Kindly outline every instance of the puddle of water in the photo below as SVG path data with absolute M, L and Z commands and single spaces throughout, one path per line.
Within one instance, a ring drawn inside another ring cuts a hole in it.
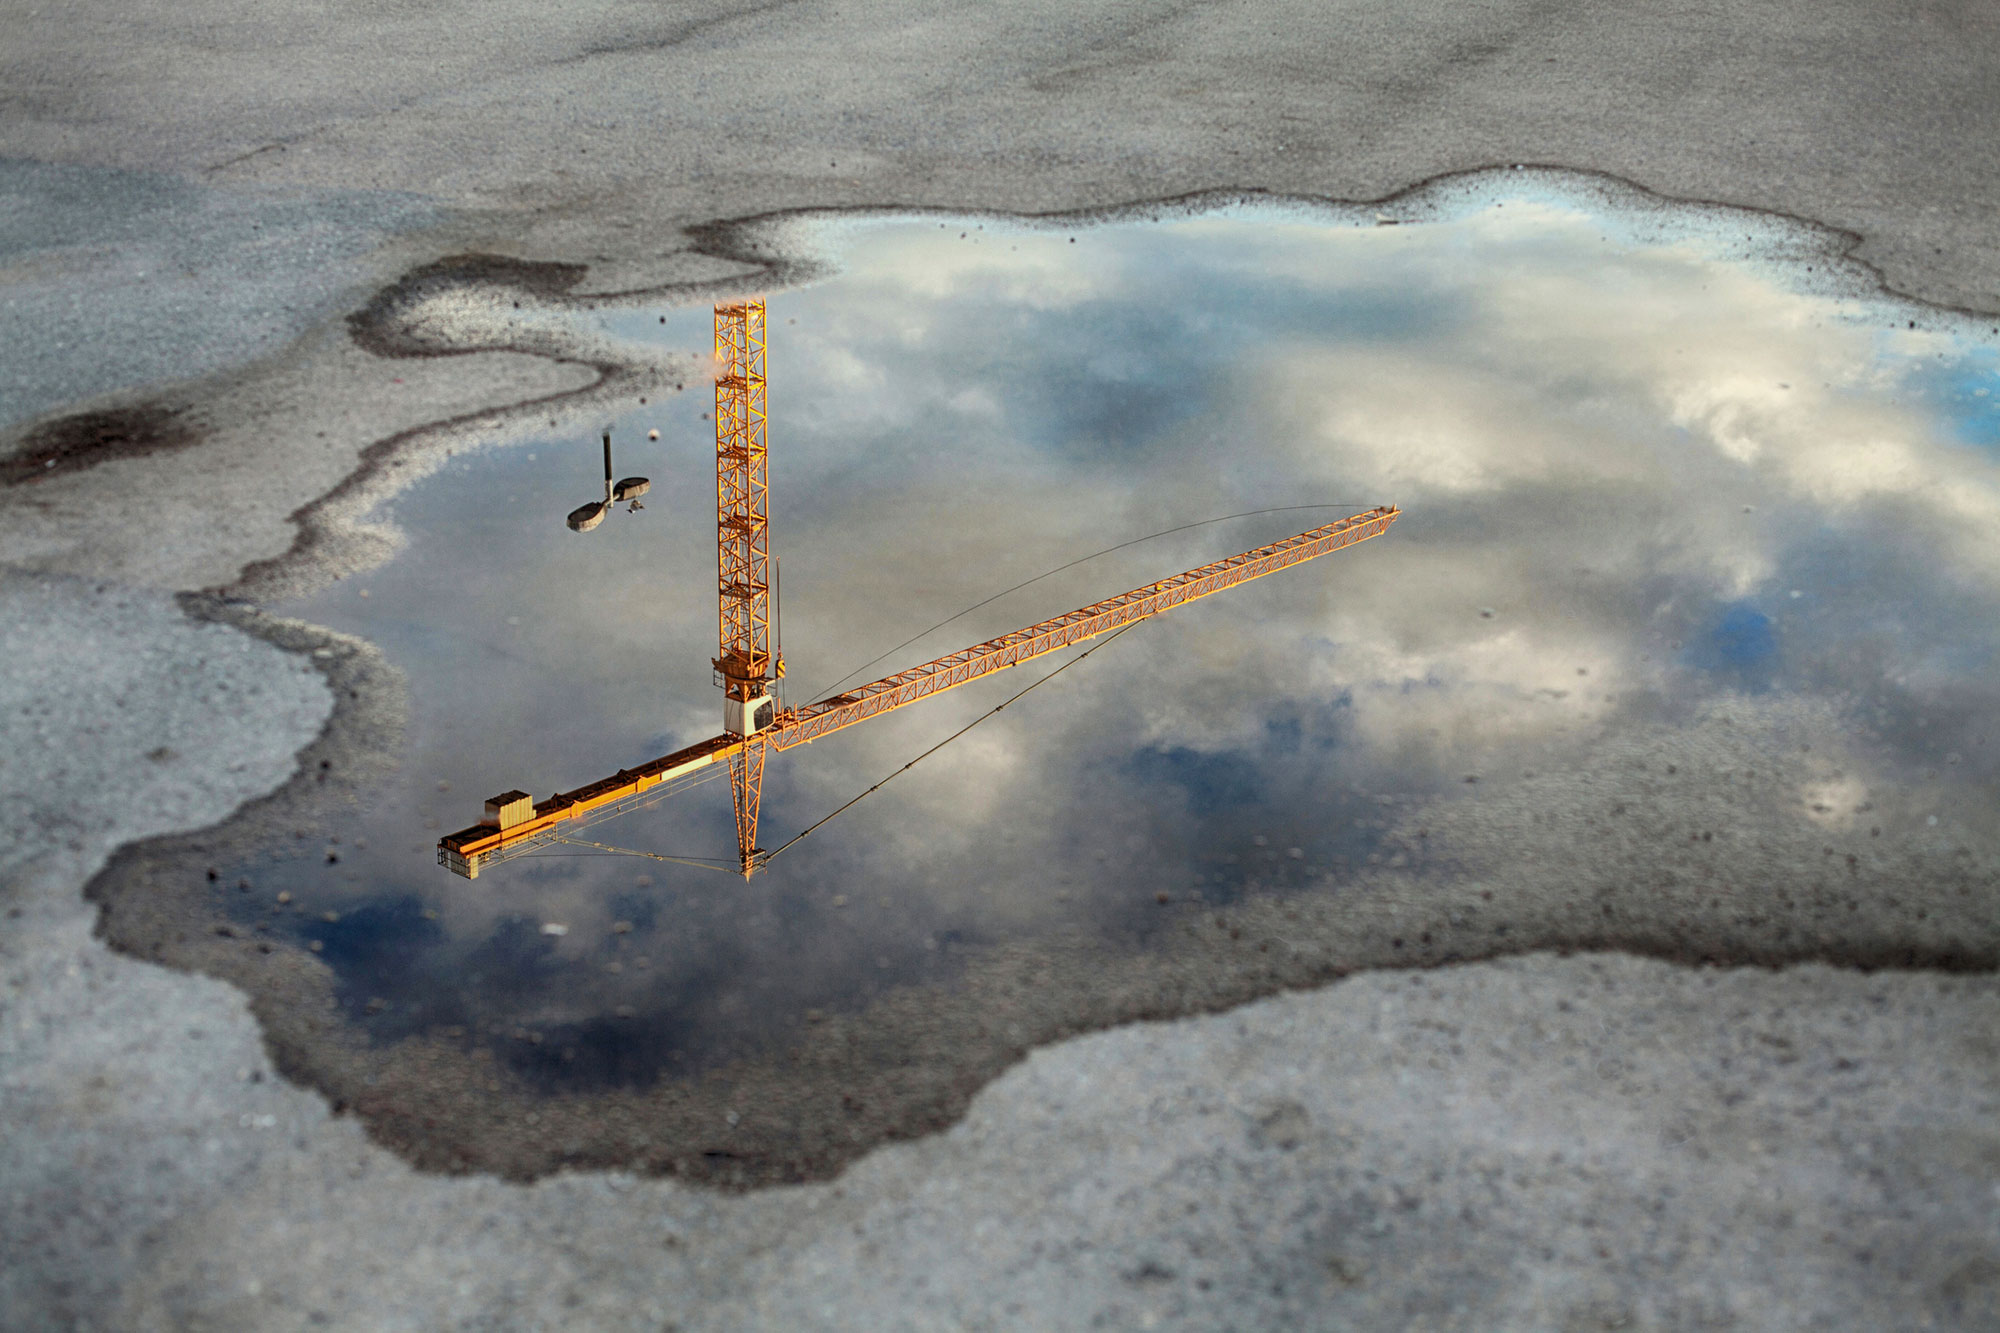
M 716 734 L 713 441 L 707 387 L 627 409 L 612 426 L 618 473 L 653 479 L 643 507 L 576 534 L 563 517 L 602 492 L 597 435 L 553 437 L 460 458 L 393 504 L 409 548 L 388 566 L 278 611 L 367 637 L 409 675 L 412 723 L 402 773 L 352 817 L 227 872 L 220 890 L 241 922 L 318 946 L 353 1022 L 380 1046 L 421 1034 L 480 1050 L 545 1091 L 641 1088 L 773 1048 L 819 1011 L 855 1011 L 893 987 L 950 987 L 964 959 L 1001 943 L 1091 941 L 1140 950 L 1178 913 L 1259 894 L 1351 894 L 1390 825 L 1426 803 L 1486 800 L 1528 772 L 1588 764 L 1589 749 L 1632 727 L 1674 725 L 1722 695 L 1825 698 L 1859 721 L 1877 773 L 1948 827 L 1991 812 L 2000 559 L 2000 361 L 1984 328 L 1927 325 L 1732 254 L 1733 237 L 1624 222 L 1530 190 L 1421 226 L 1377 227 L 1277 207 L 1065 231 L 933 218 L 844 223 L 830 233 L 841 276 L 769 300 L 773 546 L 781 561 L 788 702 L 805 703 L 915 631 L 1013 584 L 1099 548 L 1223 513 L 1325 503 L 1326 514 L 1264 514 L 1141 543 L 999 599 L 854 678 L 866 680 L 1152 579 L 1381 502 L 1406 510 L 1390 535 L 1152 620 L 830 824 L 755 880 L 609 854 L 538 855 L 463 882 L 434 865 L 433 846 L 495 791 L 563 791 Z M 772 847 L 1046 672 L 1059 658 L 1013 670 L 769 761 L 763 845 Z M 726 784 L 714 783 L 582 836 L 645 851 L 726 859 L 734 853 Z M 595 317 L 614 337 L 706 346 L 709 311 L 629 309 Z M 1799 800 L 1831 828 L 1885 817 L 1839 774 Z M 1449 847 L 1410 869 L 1447 875 Z

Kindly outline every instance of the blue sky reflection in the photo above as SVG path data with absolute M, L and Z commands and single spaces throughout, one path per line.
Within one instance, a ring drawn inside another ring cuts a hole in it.
M 469 823 L 490 791 L 567 788 L 715 733 L 712 438 L 702 386 L 615 421 L 620 473 L 653 477 L 647 508 L 579 537 L 561 519 L 597 487 L 596 422 L 461 460 L 395 502 L 404 555 L 288 612 L 367 635 L 410 674 L 415 716 L 404 774 L 326 848 L 252 869 L 261 888 L 288 885 L 300 910 L 279 915 L 321 946 L 379 1036 L 460 1026 L 557 1080 L 640 1082 L 767 1042 L 808 1006 L 853 1007 L 888 985 L 947 982 L 956 950 L 1052 931 L 1141 939 L 1159 892 L 1220 900 L 1251 890 L 1335 893 L 1409 804 L 1474 800 L 1525 768 L 1587 763 L 1592 745 L 1720 694 L 1821 696 L 1850 711 L 1874 748 L 1825 791 L 1801 792 L 1799 817 L 1838 822 L 1932 760 L 1921 717 L 1949 712 L 1965 809 L 1992 807 L 2000 520 L 1992 339 L 1904 326 L 1894 311 L 1817 294 L 1664 223 L 1642 239 L 1571 202 L 1517 196 L 1432 223 L 1380 228 L 1278 208 L 1077 230 L 924 219 L 843 224 L 830 234 L 841 275 L 770 299 L 774 531 L 795 700 L 950 612 L 1095 548 L 1222 513 L 1321 502 L 1405 507 L 1392 536 L 1151 622 L 803 843 L 756 884 L 615 856 L 529 860 L 466 885 L 430 863 L 436 833 Z M 770 847 L 1046 671 L 1036 665 L 773 760 L 765 797 Z M 1291 513 L 1206 527 L 1122 551 L 1009 596 L 906 649 L 875 675 L 1322 520 Z M 671 853 L 728 855 L 727 793 L 716 785 L 605 829 L 600 840 Z M 612 335 L 704 347 L 708 312 L 643 309 L 598 316 Z

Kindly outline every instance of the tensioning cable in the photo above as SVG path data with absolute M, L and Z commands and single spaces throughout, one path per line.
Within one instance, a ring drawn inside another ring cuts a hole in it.
M 1033 690 L 1053 679 L 1141 622 L 1135 620 L 1121 627 L 1099 643 L 1092 646 L 947 737 L 767 854 L 761 860 L 766 864 L 787 849 L 936 752 L 992 717 Z
M 563 836 L 558 836 L 553 840 L 565 844 L 598 848 L 604 853 L 642 857 L 667 862 L 724 871 L 733 874 L 737 872 L 733 865 L 716 858 L 692 858 L 618 847 L 593 841 Z M 574 855 L 589 855 L 592 853 L 578 853 Z

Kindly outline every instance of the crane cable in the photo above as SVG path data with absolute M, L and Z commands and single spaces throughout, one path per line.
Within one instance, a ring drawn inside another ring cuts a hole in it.
M 593 841 L 563 836 L 558 836 L 553 840 L 565 844 L 598 848 L 605 853 L 643 857 L 660 861 L 718 870 L 733 874 L 737 872 L 734 867 L 718 858 L 695 858 L 676 856 L 641 850 L 617 847 Z M 590 855 L 593 853 L 561 853 L 555 855 Z
M 838 679 L 829 687 L 813 692 L 812 698 L 823 698 L 848 680 L 925 637 L 934 631 L 1013 592 L 1091 560 L 1156 538 L 1235 519 L 1279 513 L 1321 509 L 1362 508 L 1360 502 L 1332 502 L 1319 504 L 1286 506 L 1247 511 L 1189 523 L 1132 539 L 1076 559 L 1017 584 L 938 622 Z
M 598 848 L 597 852 L 529 852 L 509 859 L 539 859 L 593 856 L 609 854 L 636 856 L 709 868 L 725 869 L 734 874 L 734 862 L 716 858 L 701 858 L 677 856 L 635 849 L 623 848 L 563 835 L 552 835 L 549 841 Z M 723 768 L 713 768 L 687 780 L 662 784 L 654 795 L 608 814 L 604 812 L 585 817 L 579 828 L 609 818 L 618 818 L 652 808 L 667 798 L 703 784 L 727 771 Z
M 917 764 L 998 713 L 1030 692 L 1051 680 L 1149 617 L 1141 617 L 1122 626 L 1101 642 L 1092 646 L 1045 676 L 1035 681 L 1002 703 L 976 718 L 812 825 L 763 856 L 762 863 L 767 864 L 778 855 Z

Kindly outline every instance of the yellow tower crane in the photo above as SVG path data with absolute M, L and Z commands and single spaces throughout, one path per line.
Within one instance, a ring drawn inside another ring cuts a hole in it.
M 773 639 L 766 413 L 766 307 L 761 298 L 715 306 L 715 353 L 719 372 L 715 387 L 720 655 L 713 660 L 717 683 L 724 689 L 724 732 L 748 739 L 770 727 L 776 706 L 770 688 L 785 676 L 785 665 Z M 728 756 L 738 843 L 746 879 L 753 869 L 765 750 L 763 744 L 745 744 Z
M 713 661 L 716 681 L 725 692 L 723 734 L 539 803 L 518 789 L 489 799 L 481 823 L 440 839 L 437 861 L 459 875 L 475 879 L 483 868 L 572 838 L 582 828 L 646 805 L 716 773 L 715 764 L 726 763 L 731 781 L 740 873 L 748 880 L 763 864 L 764 852 L 756 845 L 766 751 L 783 751 L 984 676 L 1124 627 L 1189 602 L 1385 533 L 1403 512 L 1395 506 L 1378 507 L 1152 583 L 804 706 L 779 709 L 771 687 L 786 674 L 773 616 L 765 392 L 765 304 L 760 298 L 715 306 L 715 340 L 719 371 L 715 389 L 720 654 Z

